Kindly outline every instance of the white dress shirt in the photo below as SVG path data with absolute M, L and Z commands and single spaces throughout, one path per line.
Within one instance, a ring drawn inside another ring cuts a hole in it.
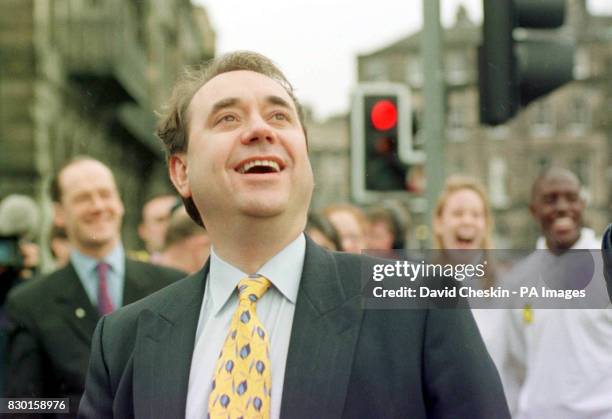
M 70 254 L 70 260 L 84 289 L 94 308 L 98 308 L 98 298 L 99 280 L 97 270 L 97 265 L 101 262 L 106 262 L 109 266 L 106 277 L 109 296 L 115 309 L 122 306 L 125 280 L 125 253 L 122 244 L 118 244 L 112 251 L 99 261 L 73 249 Z
M 216 363 L 228 332 L 232 317 L 238 304 L 237 286 L 239 281 L 249 275 L 221 259 L 212 247 L 210 258 L 210 268 L 197 327 L 195 343 L 189 378 L 186 411 L 186 419 L 201 419 L 207 417 L 207 406 Z M 270 419 L 279 418 L 280 412 L 286 363 L 295 308 L 303 266 L 306 244 L 304 235 L 300 234 L 296 239 L 261 267 L 257 273 L 269 279 L 272 284 L 270 288 L 257 303 L 257 315 L 267 330 L 270 338 L 270 352 L 272 383 L 271 406 Z

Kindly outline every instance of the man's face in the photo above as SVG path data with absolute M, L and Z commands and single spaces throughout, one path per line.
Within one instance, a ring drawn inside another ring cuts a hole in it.
M 542 180 L 538 188 L 534 193 L 530 207 L 531 214 L 540 225 L 548 246 L 552 250 L 565 250 L 570 248 L 579 240 L 582 223 L 582 214 L 585 208 L 584 200 L 580 196 L 580 183 L 574 178 L 567 175 L 553 175 Z
M 172 207 L 176 204 L 176 198 L 170 195 L 153 198 L 143 206 L 143 220 L 138 229 L 139 234 L 149 252 L 160 251 L 163 247 L 168 224 Z
M 336 229 L 340 237 L 343 251 L 351 253 L 359 253 L 367 247 L 365 235 L 363 229 L 358 220 L 351 212 L 344 210 L 337 210 L 328 215 L 328 219 Z
M 261 74 L 249 71 L 233 71 L 216 76 L 208 82 L 195 94 L 189 109 L 189 143 L 187 153 L 175 155 L 170 159 L 170 169 L 172 180 L 183 197 L 193 196 L 194 201 L 208 228 L 210 219 L 227 220 L 228 216 L 239 215 L 260 218 L 282 216 L 298 222 L 305 217 L 313 189 L 313 176 L 307 153 L 305 136 L 293 101 L 283 87 L 275 81 Z
M 394 240 L 394 236 L 392 231 L 388 224 L 385 221 L 379 220 L 370 223 L 368 232 L 367 243 L 368 249 L 372 249 L 389 250 L 393 249 Z
M 75 163 L 65 168 L 60 175 L 59 182 L 61 193 L 61 201 L 56 207 L 58 224 L 65 227 L 68 236 L 72 244 L 82 251 L 88 251 L 98 252 L 102 249 L 111 250 L 118 242 L 120 238 L 120 229 L 124 208 L 119 196 L 114 179 L 109 169 L 99 162 L 91 160 L 83 160 Z

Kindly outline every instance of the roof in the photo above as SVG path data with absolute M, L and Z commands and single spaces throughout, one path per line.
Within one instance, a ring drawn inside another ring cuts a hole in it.
M 447 29 L 443 30 L 444 42 L 445 46 L 462 45 L 476 45 L 480 43 L 481 35 L 481 30 L 479 25 L 470 23 L 468 24 L 457 25 Z M 406 36 L 387 46 L 366 54 L 360 54 L 360 57 L 364 57 L 390 54 L 398 52 L 414 51 L 416 52 L 420 50 L 421 45 L 422 31 Z
M 482 36 L 481 26 L 470 21 L 464 21 L 452 27 L 443 29 L 444 45 L 448 47 L 457 46 L 476 45 L 480 44 Z M 401 38 L 394 42 L 384 47 L 366 54 L 360 54 L 358 58 L 362 58 L 397 53 L 404 53 L 412 51 L 419 52 L 421 46 L 422 36 L 422 30 Z M 612 16 L 596 15 L 589 15 L 588 20 L 589 24 L 582 28 L 583 32 L 579 35 L 582 40 L 605 40 L 612 39 Z

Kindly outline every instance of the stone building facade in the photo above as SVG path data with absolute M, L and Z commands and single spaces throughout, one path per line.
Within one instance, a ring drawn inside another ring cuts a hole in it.
M 305 120 L 308 134 L 308 151 L 315 178 L 315 187 L 311 204 L 311 208 L 316 211 L 332 203 L 343 202 L 348 202 L 350 198 L 349 182 L 350 178 L 350 164 L 347 156 L 350 145 L 349 140 L 350 139 L 348 117 L 347 115 L 334 115 L 322 121 L 315 120 L 307 113 Z
M 480 125 L 479 116 L 477 50 L 481 37 L 481 27 L 470 21 L 465 10 L 459 8 L 455 26 L 444 30 L 444 63 L 446 83 L 446 122 L 445 127 L 446 175 L 461 173 L 472 175 L 482 180 L 487 187 L 496 217 L 496 243 L 499 248 L 532 248 L 539 230 L 529 216 L 528 207 L 532 182 L 543 169 L 552 165 L 565 167 L 575 172 L 584 183 L 584 191 L 589 203 L 585 222 L 600 233 L 610 220 L 611 196 L 609 185 L 612 178 L 612 133 L 609 115 L 612 110 L 612 72 L 612 17 L 594 16 L 588 13 L 585 0 L 568 0 L 569 12 L 561 34 L 576 39 L 577 46 L 576 53 L 575 80 L 531 104 L 509 123 L 493 128 Z M 358 78 L 360 82 L 389 81 L 406 83 L 410 87 L 417 120 L 423 108 L 423 74 L 420 50 L 421 34 L 416 33 L 379 50 L 358 57 Z
M 126 209 L 124 227 L 126 248 L 137 247 L 136 228 L 142 203 L 150 194 L 169 190 L 162 148 L 153 135 L 155 118 L 153 113 L 167 97 L 178 73 L 185 64 L 201 62 L 214 56 L 214 32 L 208 22 L 205 10 L 192 5 L 189 0 L 5 0 L 0 3 L 0 143 L 0 199 L 11 193 L 24 193 L 38 198 L 45 209 L 50 207 L 46 191 L 51 176 L 56 168 L 71 157 L 83 154 L 91 155 L 107 163 L 115 173 Z M 51 215 L 47 209 L 44 220 L 49 223 Z

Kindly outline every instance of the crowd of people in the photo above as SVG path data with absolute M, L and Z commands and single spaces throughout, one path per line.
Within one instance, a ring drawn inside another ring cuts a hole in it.
M 362 310 L 360 306 L 359 273 L 364 250 L 406 250 L 411 220 L 402 205 L 391 201 L 365 208 L 349 203 L 335 203 L 317 211 L 308 211 L 313 185 L 299 105 L 286 78 L 267 58 L 253 53 L 240 52 L 226 55 L 180 82 L 157 131 L 168 150 L 169 173 L 179 195 L 167 194 L 152 197 L 143 207 L 138 233 L 143 243 L 143 250 L 123 249 L 121 234 L 124 209 L 112 171 L 101 161 L 85 156 L 72 159 L 58 169 L 50 190 L 55 212 L 48 245 L 57 263 L 51 274 L 38 273 L 34 239 L 41 229 L 35 212 L 21 228 L 13 218 L 26 218 L 23 208 L 36 208 L 32 201 L 5 215 L 15 198 L 7 197 L 0 204 L 0 237 L 15 237 L 19 255 L 13 264 L 0 265 L 1 386 L 6 397 L 70 397 L 70 415 L 84 417 L 233 417 L 236 412 L 263 417 L 394 417 L 476 418 L 612 418 L 612 315 L 610 310 L 482 310 Z M 540 227 L 541 236 L 535 247 L 560 260 L 568 249 L 600 249 L 601 242 L 582 220 L 586 205 L 578 178 L 567 169 L 550 168 L 534 180 L 528 211 Z M 485 186 L 468 176 L 449 176 L 434 208 L 431 224 L 433 246 L 441 251 L 466 250 L 492 252 L 494 221 Z M 491 264 L 487 277 L 489 287 L 504 279 Z M 253 324 L 249 333 L 261 339 L 242 336 L 240 323 Z M 241 369 L 239 381 L 232 373 Z

